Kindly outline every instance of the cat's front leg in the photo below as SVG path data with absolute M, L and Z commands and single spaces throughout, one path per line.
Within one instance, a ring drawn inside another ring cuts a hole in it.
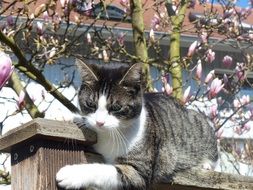
M 64 167 L 59 170 L 56 176 L 56 181 L 59 187 L 66 189 L 77 189 L 91 187 L 96 187 L 99 189 L 109 189 L 113 190 L 120 189 L 121 185 L 121 181 L 116 168 L 112 165 L 103 164 L 99 164 L 95 163 L 97 164 L 88 164 L 72 165 L 68 165 Z

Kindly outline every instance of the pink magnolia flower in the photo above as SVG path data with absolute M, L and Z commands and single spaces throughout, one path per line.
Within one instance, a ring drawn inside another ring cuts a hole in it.
M 251 29 L 248 34 L 249 39 L 252 40 L 253 40 L 253 31 Z
M 44 31 L 44 28 L 43 23 L 38 21 L 36 24 L 37 34 L 39 35 L 43 35 Z
M 157 92 L 159 91 L 155 88 L 153 88 L 152 92 L 158 93 Z
M 239 126 L 234 129 L 235 133 L 237 133 L 239 135 L 243 135 L 241 134 L 246 133 L 250 131 L 252 124 L 252 122 L 251 121 L 247 121 L 243 124 L 242 125 L 240 128 Z
M 49 56 L 48 54 L 49 58 L 53 58 L 55 56 L 56 52 L 56 48 L 54 46 L 49 52 Z
M 249 130 L 250 132 L 250 130 L 253 125 L 253 123 L 249 121 L 247 122 L 243 125 L 243 129 L 248 132 Z
M 234 99 L 233 102 L 233 104 L 235 108 L 239 108 L 241 105 L 240 101 L 238 99 Z
M 202 72 L 202 64 L 200 59 L 197 64 L 196 71 L 196 78 L 199 80 L 201 80 Z
M 233 32 L 234 31 L 238 30 L 238 28 L 240 24 L 240 19 L 239 21 L 238 17 L 234 17 L 232 18 L 233 28 L 232 26 L 228 29 Z
M 232 0 L 231 2 L 234 4 L 238 3 L 237 2 L 237 0 Z
M 190 46 L 188 50 L 187 56 L 190 57 L 192 57 L 196 50 L 198 45 L 198 41 L 194 41 Z
M 242 156 L 243 151 L 241 147 L 239 147 L 235 146 L 234 149 L 235 153 L 239 156 Z
M 239 80 L 242 81 L 246 79 L 246 66 L 245 68 L 244 63 L 237 63 L 237 65 L 235 69 L 236 75 Z
M 225 67 L 228 68 L 232 65 L 233 59 L 233 58 L 227 55 L 225 56 L 224 57 L 222 61 Z
M 161 80 L 163 84 L 167 84 L 168 83 L 167 76 L 163 76 L 162 75 Z
M 43 19 L 46 23 L 47 21 L 48 23 L 49 19 L 48 11 L 44 11 L 43 14 Z
M 126 6 L 128 4 L 128 0 L 120 0 L 120 4 L 123 6 Z
M 225 73 L 223 76 L 223 83 L 226 85 L 228 82 L 228 77 Z
M 150 40 L 152 43 L 155 42 L 155 38 L 154 31 L 155 30 L 151 29 L 149 35 Z
M 88 1 L 90 2 L 83 3 L 83 6 L 82 11 L 84 11 L 84 14 L 87 16 L 91 16 L 93 8 L 93 2 L 92 1 Z M 107 14 L 106 16 L 108 16 Z
M 217 100 L 218 105 L 222 105 L 226 102 L 225 101 L 222 97 L 218 97 Z
M 208 74 L 205 79 L 205 83 L 208 83 L 212 81 L 215 75 L 215 71 L 213 70 L 211 70 Z
M 218 108 L 217 104 L 213 104 L 210 109 L 211 112 L 210 113 L 211 118 L 214 119 L 217 115 L 217 111 L 218 113 L 217 108 Z
M 0 89 L 4 86 L 10 77 L 14 69 L 13 65 L 12 67 L 12 62 L 9 56 L 7 55 L 3 52 L 1 52 L 0 55 Z
M 127 14 L 130 15 L 130 11 L 131 13 L 130 8 L 130 4 L 128 0 L 120 0 L 120 3 L 123 7 L 124 14 L 125 13 Z
M 155 14 L 151 21 L 151 28 L 154 29 L 158 29 L 158 28 L 160 24 L 160 20 L 159 16 Z
M 123 46 L 124 44 L 125 38 L 125 34 L 122 32 L 118 35 L 117 40 L 120 46 Z
M 241 99 L 240 100 L 241 104 L 244 105 L 245 105 L 250 103 L 250 99 L 249 95 L 243 95 Z
M 222 135 L 224 131 L 223 129 L 219 129 L 216 133 L 216 135 L 217 139 L 221 139 L 222 137 Z
M 79 15 L 74 15 L 74 20 L 78 26 L 79 24 L 80 26 L 81 21 Z
M 88 44 L 91 44 L 92 42 L 90 33 L 88 32 L 86 36 L 86 37 Z
M 212 63 L 215 59 L 215 52 L 214 52 L 210 49 L 209 48 L 206 55 L 206 59 L 205 60 L 210 63 Z
M 190 98 L 191 94 L 190 96 L 191 89 L 191 86 L 188 86 L 186 90 L 185 90 L 183 95 L 182 102 L 184 104 L 188 102 Z
M 237 127 L 234 128 L 234 132 L 239 135 L 242 135 L 243 131 L 242 132 L 242 128 L 237 126 Z
M 25 92 L 22 90 L 19 95 L 18 103 L 18 107 L 20 111 L 21 110 L 24 108 L 25 104 Z
M 224 85 L 220 79 L 216 78 L 212 81 L 209 91 L 208 98 L 211 99 L 215 97 L 222 89 Z
M 35 17 L 33 12 L 30 16 L 29 14 L 29 18 L 31 19 L 34 19 Z
M 65 7 L 66 4 L 68 4 L 69 0 L 60 0 L 61 6 L 64 7 Z
M 232 16 L 234 13 L 235 12 L 233 8 L 231 8 L 226 10 L 225 11 L 223 17 L 223 19 L 226 19 Z
M 172 6 L 172 10 L 177 14 L 178 14 L 178 5 L 176 5 L 175 2 Z
M 207 43 L 207 39 L 208 35 L 207 32 L 202 32 L 200 36 L 202 42 L 205 44 Z
M 173 89 L 169 83 L 168 82 L 167 78 L 164 76 L 161 78 L 164 88 L 163 86 L 162 91 L 166 93 L 167 95 L 171 95 L 173 91 Z
M 240 16 L 240 17 L 244 18 L 242 17 L 246 18 L 251 15 L 251 10 L 248 6 L 247 8 L 241 8 L 238 13 Z
M 165 91 L 167 95 L 171 95 L 173 91 L 173 89 L 169 83 L 167 83 L 164 88 L 164 92 Z
M 250 119 L 253 120 L 253 107 L 251 105 L 249 108 L 249 113 L 250 111 L 249 115 L 250 113 Z
M 104 61 L 107 62 L 109 61 L 109 57 L 106 50 L 103 50 L 102 52 Z
M 6 18 L 8 26 L 13 26 L 14 25 L 14 21 L 13 16 L 9 15 L 10 16 L 6 16 L 8 17 Z
M 62 20 L 58 13 L 55 13 L 53 16 L 53 17 L 52 21 L 55 26 L 59 27 L 59 23 L 60 24 Z

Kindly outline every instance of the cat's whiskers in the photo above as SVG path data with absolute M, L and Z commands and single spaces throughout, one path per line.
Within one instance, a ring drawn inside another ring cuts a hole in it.
M 112 145 L 111 149 L 110 154 L 119 155 L 121 155 L 127 153 L 128 143 L 127 145 L 127 140 L 126 138 L 118 128 L 112 128 L 114 129 L 110 129 L 109 132 L 110 138 Z M 109 146 L 109 143 L 108 144 Z
M 116 141 L 117 144 L 116 155 L 119 155 L 120 149 L 120 140 L 117 129 L 115 128 L 117 130 L 114 130 L 116 139 L 117 139 L 117 143 Z
M 124 141 L 124 147 L 125 145 L 124 150 L 124 154 L 126 154 L 126 160 L 128 164 L 128 155 L 127 155 L 129 147 L 130 142 L 129 141 L 124 134 L 119 128 L 118 131 L 122 138 L 123 143 Z
M 114 139 L 111 129 L 109 132 L 109 140 L 107 142 L 107 146 L 110 146 L 110 140 L 112 139 L 113 140 Z M 111 150 L 110 149 L 110 154 L 114 153 L 113 152 L 114 144 L 113 142 L 113 146 Z
M 116 130 L 120 139 L 121 143 L 120 142 L 121 148 L 121 149 L 123 152 L 123 154 L 126 154 L 127 152 L 128 147 L 128 143 L 126 138 L 122 133 L 120 130 L 121 129 L 116 128 Z
M 112 145 L 111 154 L 114 154 L 112 153 L 116 150 L 113 150 L 117 147 L 115 147 L 116 143 L 116 139 L 115 134 L 113 130 L 110 130 L 110 132 L 112 136 Z
M 116 129 L 121 140 L 121 143 L 122 141 L 124 148 L 123 146 L 124 150 L 123 148 L 124 151 L 124 154 L 127 153 L 128 145 L 129 143 L 127 139 L 124 135 L 120 130 L 121 129 L 117 129 L 116 127 Z
M 111 153 L 113 154 L 117 154 L 118 144 L 117 136 L 115 130 L 110 130 L 112 134 L 112 146 Z
M 125 136 L 123 132 L 119 129 L 118 130 L 118 131 L 121 135 L 124 140 L 125 143 L 129 144 L 129 142 L 127 138 Z

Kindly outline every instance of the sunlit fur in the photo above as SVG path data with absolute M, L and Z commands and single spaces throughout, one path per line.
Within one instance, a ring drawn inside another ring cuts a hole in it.
M 188 169 L 202 165 L 204 161 L 209 161 L 214 162 L 217 158 L 217 146 L 214 132 L 207 119 L 203 115 L 191 110 L 187 110 L 183 107 L 175 100 L 161 93 L 142 94 L 142 79 L 141 64 L 135 64 L 130 66 L 125 64 L 106 64 L 102 65 L 94 64 L 86 64 L 79 60 L 77 61 L 82 83 L 79 92 L 79 98 L 80 114 L 75 120 L 78 125 L 82 127 L 88 127 L 96 131 L 97 135 L 97 144 L 93 145 L 96 151 L 104 156 L 106 164 L 82 164 L 63 167 L 57 174 L 56 179 L 60 187 L 67 188 L 79 188 L 94 187 L 98 189 L 127 189 L 131 190 L 140 189 L 145 190 L 150 188 L 153 183 L 162 182 L 172 182 L 175 175 Z

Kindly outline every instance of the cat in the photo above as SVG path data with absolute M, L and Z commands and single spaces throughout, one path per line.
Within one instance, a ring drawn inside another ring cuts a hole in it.
M 80 73 L 81 81 L 82 81 L 78 96 L 81 113 L 79 119 L 84 126 L 89 127 L 96 131 L 97 135 L 97 143 L 93 148 L 105 158 L 105 164 L 96 163 L 88 164 L 67 165 L 59 170 L 56 176 L 56 180 L 59 187 L 66 189 L 76 189 L 92 187 L 96 189 L 113 190 L 123 189 L 140 190 L 145 190 L 151 188 L 154 183 L 171 182 L 176 173 L 182 171 L 195 167 L 199 167 L 207 161 L 214 164 L 218 157 L 216 140 L 214 131 L 206 117 L 192 110 L 187 110 L 173 98 L 160 93 L 143 93 L 142 71 L 142 67 L 140 63 L 129 65 L 121 63 L 117 64 L 87 64 L 80 60 L 76 60 Z

